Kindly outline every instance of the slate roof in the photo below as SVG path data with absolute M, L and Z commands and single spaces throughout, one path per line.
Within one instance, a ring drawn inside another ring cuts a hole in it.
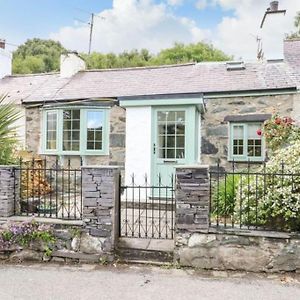
M 18 76 L 8 76 L 0 81 L 0 94 L 9 93 L 10 98 L 24 103 L 35 102 L 70 100 L 96 98 L 113 98 L 131 96 L 145 96 L 171 94 L 204 93 L 232 92 L 260 90 L 270 90 L 300 87 L 300 60 L 293 57 L 300 55 L 300 41 L 286 43 L 287 61 L 260 62 L 244 63 L 245 69 L 228 71 L 225 62 L 195 63 L 180 65 L 118 69 L 82 71 L 70 78 L 61 78 L 58 73 Z

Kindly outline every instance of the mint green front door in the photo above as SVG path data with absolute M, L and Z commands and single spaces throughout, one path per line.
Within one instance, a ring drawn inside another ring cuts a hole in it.
M 198 131 L 197 112 L 195 106 L 181 106 L 183 107 L 169 108 L 153 108 L 153 135 L 152 139 L 153 149 L 152 181 L 154 185 L 170 186 L 175 172 L 175 167 L 178 166 L 197 163 L 197 148 L 198 140 L 197 135 Z

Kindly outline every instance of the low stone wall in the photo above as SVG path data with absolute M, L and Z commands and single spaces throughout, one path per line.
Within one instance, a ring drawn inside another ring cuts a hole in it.
M 286 234 L 275 233 L 271 234 L 266 232 L 264 233 L 254 232 L 250 233 L 237 232 L 233 233 L 210 233 L 206 234 L 200 233 L 191 233 L 187 234 L 179 240 L 176 241 L 177 250 L 177 256 L 181 266 L 189 266 L 203 269 L 216 270 L 234 270 L 256 272 L 271 272 L 294 271 L 300 271 L 300 236 L 293 236 Z
M 99 263 L 110 262 L 114 260 L 114 255 L 113 251 L 107 243 L 105 238 L 93 237 L 80 226 L 57 226 L 53 229 L 53 233 L 55 240 L 53 243 L 47 243 L 37 240 L 26 246 L 14 245 L 4 249 L 0 249 L 0 262 L 10 262 L 17 263 L 33 261 L 36 262 L 66 262 L 77 263 L 81 262 L 88 263 Z M 2 227 L 6 227 L 5 223 Z
M 176 198 L 176 204 L 175 247 L 174 258 L 180 265 L 212 270 L 232 270 L 260 272 L 300 271 L 300 236 L 274 232 L 253 231 L 245 230 L 219 230 L 209 227 L 209 174 L 207 166 L 184 167 L 176 169 L 176 179 L 177 185 L 175 194 Z

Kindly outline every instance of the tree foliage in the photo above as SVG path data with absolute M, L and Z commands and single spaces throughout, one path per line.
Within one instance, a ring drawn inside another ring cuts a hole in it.
M 59 70 L 60 59 L 60 55 L 67 50 L 58 42 L 51 40 L 44 40 L 36 38 L 25 41 L 24 45 L 19 46 L 13 54 L 13 72 L 17 74 L 24 74 L 39 73 L 55 71 Z
M 173 47 L 163 50 L 157 54 L 152 54 L 146 49 L 126 51 L 119 54 L 110 53 L 106 54 L 94 52 L 89 55 L 84 53 L 80 55 L 86 60 L 88 69 L 120 68 L 150 66 L 193 62 L 212 61 L 224 61 L 233 59 L 220 50 L 216 49 L 210 44 L 199 42 L 200 43 L 185 45 L 181 43 L 176 43 Z M 55 71 L 59 70 L 59 56 L 67 50 L 62 47 L 60 43 L 50 40 L 32 39 L 34 40 L 28 40 L 25 44 L 20 46 L 14 53 L 13 72 L 17 74 L 36 73 Z
M 289 36 L 288 34 L 288 39 L 300 38 L 300 11 L 298 12 L 297 13 L 295 17 L 294 24 L 296 31 L 292 33 Z

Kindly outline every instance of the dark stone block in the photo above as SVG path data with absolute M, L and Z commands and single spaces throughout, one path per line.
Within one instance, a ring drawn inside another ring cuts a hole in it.
M 227 125 L 219 125 L 221 126 L 211 127 L 207 128 L 207 135 L 210 136 L 219 136 L 217 137 L 222 136 L 227 137 L 228 135 L 228 130 Z
M 217 154 L 218 152 L 218 148 L 214 147 L 216 146 L 214 145 L 207 140 L 208 139 L 202 138 L 201 145 L 201 153 L 204 154 Z
M 110 147 L 125 147 L 125 135 L 123 134 L 110 134 Z

